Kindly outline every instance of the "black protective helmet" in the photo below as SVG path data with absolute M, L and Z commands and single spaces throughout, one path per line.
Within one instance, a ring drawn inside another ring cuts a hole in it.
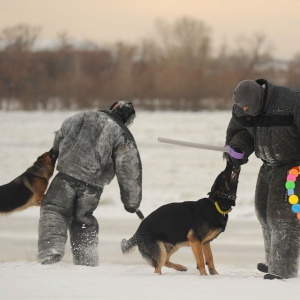
M 120 101 L 113 103 L 113 104 L 110 108 L 110 110 L 117 114 L 119 116 L 120 116 L 124 124 L 128 127 L 132 124 L 135 117 L 135 110 L 132 103 L 129 101 Z

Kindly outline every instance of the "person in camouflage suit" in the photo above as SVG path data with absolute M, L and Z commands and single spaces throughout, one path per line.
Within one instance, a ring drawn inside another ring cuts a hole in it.
M 234 159 L 224 152 L 224 155 L 230 162 L 239 166 L 248 162 L 248 158 L 254 151 L 256 156 L 263 161 L 259 171 L 255 194 L 255 207 L 257 217 L 261 225 L 264 241 L 266 262 L 257 264 L 258 270 L 266 273 L 264 279 L 273 279 L 292 278 L 298 276 L 300 248 L 300 221 L 292 210 L 288 199 L 287 190 L 285 186 L 288 171 L 292 168 L 300 165 L 300 90 L 282 86 L 274 85 L 264 79 L 254 80 L 245 80 L 239 83 L 233 92 L 233 106 L 232 115 L 226 133 L 226 144 L 244 153 L 244 158 L 240 160 Z M 300 196 L 300 183 L 295 182 L 295 194 Z
M 56 132 L 53 147 L 54 154 L 58 156 L 57 165 L 58 172 L 49 187 L 41 206 L 38 234 L 38 259 L 41 264 L 50 264 L 60 261 L 64 255 L 67 238 L 67 232 L 69 231 L 74 264 L 78 265 L 97 266 L 99 262 L 98 253 L 98 237 L 99 227 L 96 218 L 92 215 L 98 205 L 104 186 L 109 184 L 116 174 L 120 189 L 121 199 L 127 212 L 135 213 L 139 207 L 142 199 L 142 166 L 136 143 L 128 128 L 135 116 L 135 111 L 131 102 L 125 101 L 114 102 L 110 110 L 88 111 L 79 113 L 65 120 L 60 129 Z

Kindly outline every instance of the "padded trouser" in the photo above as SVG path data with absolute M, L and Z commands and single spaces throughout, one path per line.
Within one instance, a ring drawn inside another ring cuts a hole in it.
M 268 273 L 279 275 L 284 278 L 298 277 L 300 248 L 300 221 L 292 210 L 292 205 L 288 202 L 287 191 L 285 187 L 287 172 L 293 166 L 285 167 L 278 167 L 274 168 L 264 164 L 260 169 L 257 182 L 255 198 L 255 206 L 257 216 L 262 228 L 265 250 L 265 257 L 268 267 Z M 300 197 L 300 177 L 296 182 L 295 194 Z
M 70 229 L 70 239 L 74 262 L 74 264 L 95 266 L 99 264 L 98 251 L 98 236 L 99 228 L 97 220 L 93 215 L 94 210 L 97 208 L 103 189 L 92 186 L 85 183 L 74 178 L 61 173 L 58 173 L 52 182 L 42 203 L 39 224 L 38 257 L 41 260 L 49 255 L 56 254 L 63 256 L 65 252 L 65 247 L 67 239 L 67 233 Z

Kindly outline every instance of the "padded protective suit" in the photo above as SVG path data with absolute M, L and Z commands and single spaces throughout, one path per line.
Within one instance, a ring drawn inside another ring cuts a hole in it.
M 245 152 L 246 160 L 254 151 L 256 156 L 262 160 L 263 164 L 260 169 L 257 181 L 255 196 L 255 206 L 257 216 L 262 228 L 264 240 L 266 261 L 271 274 L 276 274 L 284 278 L 297 277 L 299 268 L 300 242 L 300 222 L 291 208 L 292 206 L 288 201 L 287 192 L 285 185 L 288 170 L 295 166 L 300 166 L 300 91 L 291 88 L 273 85 L 265 80 L 262 79 L 255 81 L 265 88 L 262 110 L 258 116 L 249 116 L 236 103 L 233 107 L 232 117 L 227 128 L 226 143 L 232 147 L 238 148 Z M 300 197 L 300 179 L 296 183 L 295 193 Z
M 54 153 L 59 153 L 57 168 L 59 172 L 53 180 L 42 203 L 39 224 L 38 257 L 41 262 L 47 256 L 55 254 L 63 256 L 65 252 L 65 246 L 67 239 L 67 232 L 70 228 L 70 239 L 75 264 L 88 265 L 98 265 L 98 223 L 93 214 L 99 202 L 101 194 L 105 185 L 109 184 L 116 174 L 118 180 L 121 196 L 121 201 L 128 207 L 135 209 L 139 207 L 142 197 L 142 165 L 136 144 L 129 130 L 120 124 L 117 118 L 109 111 L 87 111 L 75 115 L 64 121 L 60 130 L 56 132 L 53 147 Z

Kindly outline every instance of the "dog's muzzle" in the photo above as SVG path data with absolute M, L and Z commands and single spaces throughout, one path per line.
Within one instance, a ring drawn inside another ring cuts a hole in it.
M 220 201 L 226 202 L 226 207 L 227 205 L 228 203 L 228 206 L 235 206 L 236 196 L 234 195 L 230 195 L 223 193 L 218 193 L 218 191 L 215 195 L 214 200 L 217 201 L 219 200 Z
M 218 212 L 223 215 L 227 214 L 232 211 L 232 206 L 236 206 L 235 205 L 236 196 L 226 194 L 218 192 L 213 196 L 215 197 L 210 197 L 210 199 L 215 206 Z

